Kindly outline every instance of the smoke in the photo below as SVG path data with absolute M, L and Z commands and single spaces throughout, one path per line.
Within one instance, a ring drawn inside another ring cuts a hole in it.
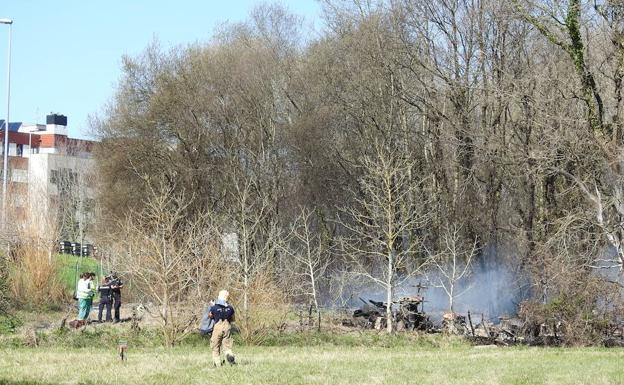
M 514 284 L 516 278 L 512 272 L 504 266 L 496 266 L 491 268 L 483 269 L 479 267 L 470 275 L 456 283 L 455 292 L 460 294 L 454 298 L 454 311 L 465 314 L 469 311 L 476 314 L 480 313 L 490 319 L 503 315 L 511 315 L 516 313 L 518 304 L 522 299 L 521 288 Z M 449 311 L 449 298 L 443 288 L 433 286 L 439 283 L 439 278 L 435 272 L 428 275 L 429 281 L 424 284 L 428 286 L 423 294 L 426 300 L 425 311 L 430 312 L 438 312 Z
M 455 292 L 461 294 L 454 299 L 454 311 L 465 315 L 469 311 L 476 316 L 483 314 L 485 318 L 496 322 L 499 316 L 516 314 L 520 302 L 529 297 L 528 284 L 528 279 L 522 275 L 517 273 L 515 269 L 506 262 L 515 258 L 508 258 L 494 247 L 486 247 L 475 260 L 472 265 L 469 274 L 455 284 Z M 394 301 L 403 296 L 421 295 L 425 298 L 424 311 L 435 321 L 445 312 L 449 310 L 449 299 L 443 288 L 437 287 L 442 276 L 436 268 L 431 268 L 422 274 L 408 279 L 395 290 Z M 386 292 L 378 286 L 360 282 L 352 282 L 348 287 L 339 306 L 360 307 L 362 303 L 359 298 L 366 300 L 386 301 Z M 418 285 L 425 286 L 419 292 Z
M 459 294 L 454 299 L 454 311 L 465 314 L 469 311 L 475 314 L 483 314 L 486 319 L 496 320 L 499 316 L 516 314 L 520 302 L 528 297 L 528 279 L 520 274 L 505 261 L 514 260 L 513 258 L 506 258 L 503 252 L 491 246 L 485 248 L 471 266 L 469 274 L 456 283 L 455 292 Z M 441 278 L 444 283 L 444 278 L 437 269 L 431 269 L 419 279 L 428 287 L 423 294 L 426 300 L 425 307 L 425 312 L 441 312 L 449 310 L 449 298 L 443 288 L 439 287 Z M 402 287 L 399 292 L 403 292 L 408 288 Z

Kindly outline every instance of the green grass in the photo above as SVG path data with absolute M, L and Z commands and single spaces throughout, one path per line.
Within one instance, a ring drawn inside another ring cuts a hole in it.
M 172 384 L 272 384 L 463 384 L 624 384 L 624 351 L 595 348 L 474 348 L 466 346 L 438 348 L 407 346 L 389 348 L 377 347 L 324 345 L 308 347 L 235 347 L 239 365 L 217 369 L 211 367 L 211 358 L 208 346 L 175 348 L 169 350 L 162 348 L 147 348 L 135 349 L 130 345 L 127 362 L 121 364 L 114 348 L 91 347 L 80 349 L 52 348 L 22 348 L 0 351 L 0 384 Z
M 100 273 L 99 265 L 97 260 L 91 257 L 80 257 L 63 254 L 56 255 L 60 263 L 60 273 L 61 279 L 64 285 L 69 291 L 73 292 L 77 281 L 76 272 L 76 263 L 78 263 L 78 276 L 81 272 L 88 271 L 98 274 Z
M 18 317 L 12 315 L 6 314 L 0 314 L 0 335 L 11 334 L 15 332 L 23 323 Z
M 439 348 L 466 348 L 470 347 L 469 343 L 463 338 L 455 336 L 424 334 L 399 334 L 389 335 L 372 331 L 357 331 L 346 333 L 340 333 L 307 331 L 290 333 L 270 333 L 258 343 L 250 344 L 271 347 L 304 347 L 319 346 L 368 347 L 395 348 L 416 347 L 428 349 Z M 107 324 L 91 326 L 81 330 L 60 329 L 56 328 L 51 330 L 37 331 L 38 346 L 43 347 L 81 348 L 93 346 L 98 346 L 104 348 L 115 348 L 118 340 L 127 340 L 133 347 L 152 348 L 165 345 L 159 329 L 154 327 L 144 327 L 139 330 L 132 330 L 129 323 L 116 325 Z M 30 334 L 15 333 L 15 328 L 9 328 L 4 334 L 0 333 L 0 347 L 30 347 L 34 345 Z M 180 342 L 181 346 L 191 348 L 206 345 L 206 339 L 197 333 L 191 333 Z M 235 332 L 233 337 L 238 346 L 245 344 L 240 335 Z M 49 315 L 60 319 L 62 314 Z M 23 323 L 33 323 L 31 319 Z M 13 319 L 18 320 L 18 316 Z

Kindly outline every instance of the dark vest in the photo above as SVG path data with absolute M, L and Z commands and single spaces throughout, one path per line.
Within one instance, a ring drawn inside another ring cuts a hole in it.
M 219 322 L 220 320 L 224 320 L 231 321 L 234 315 L 234 308 L 229 305 L 225 306 L 223 305 L 217 304 L 212 307 L 210 311 L 212 314 L 213 318 L 215 322 Z
M 108 301 L 110 298 L 112 291 L 113 290 L 109 287 L 111 286 L 100 286 L 98 289 L 100 296 L 101 301 Z

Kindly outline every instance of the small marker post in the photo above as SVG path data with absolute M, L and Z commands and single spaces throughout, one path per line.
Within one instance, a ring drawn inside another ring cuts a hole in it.
M 128 345 L 126 340 L 120 340 L 118 344 L 118 351 L 121 361 L 123 361 L 127 360 L 127 351 Z

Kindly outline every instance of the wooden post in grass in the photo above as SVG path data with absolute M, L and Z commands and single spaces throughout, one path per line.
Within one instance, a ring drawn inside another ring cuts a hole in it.
M 471 319 L 471 315 L 470 311 L 468 311 L 467 316 L 469 322 L 470 330 L 471 328 L 471 333 L 473 337 L 475 336 L 473 324 Z
M 126 360 L 127 360 L 127 347 L 128 349 L 127 341 L 125 340 L 120 340 L 118 344 L 118 351 L 120 358 L 122 362 Z

